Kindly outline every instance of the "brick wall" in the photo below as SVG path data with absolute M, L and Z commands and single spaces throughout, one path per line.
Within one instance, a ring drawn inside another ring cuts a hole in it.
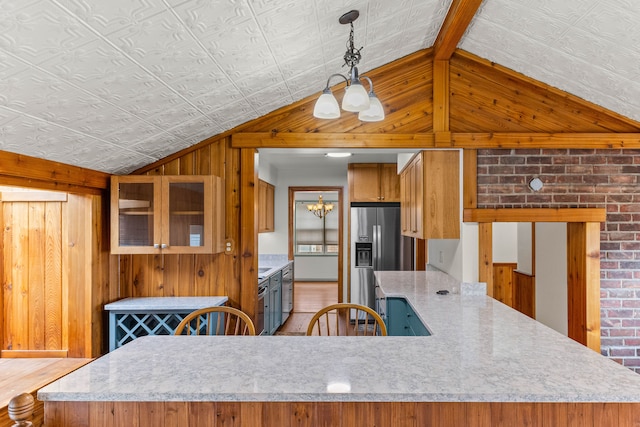
M 607 218 L 601 229 L 601 353 L 640 373 L 640 185 L 640 150 L 544 149 L 506 150 L 478 150 L 478 208 L 542 208 L 555 207 L 606 208 Z M 538 193 L 528 189 L 528 181 L 536 176 L 543 180 L 544 186 Z

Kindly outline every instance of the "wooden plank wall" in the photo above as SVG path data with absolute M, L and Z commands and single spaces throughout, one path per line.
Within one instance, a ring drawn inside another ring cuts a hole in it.
M 214 427 L 226 426 L 241 427 L 304 427 L 327 426 L 335 427 L 368 426 L 419 427 L 425 426 L 438 427 L 464 426 L 469 427 L 502 426 L 518 426 L 541 427 L 545 426 L 582 427 L 632 427 L 640 424 L 640 403 L 559 403 L 457 402 L 224 402 L 45 402 L 45 423 L 48 427 L 67 426 L 153 426 L 158 427 L 181 426 Z
M 112 266 L 112 276 L 118 277 L 120 293 L 119 297 L 196 296 L 227 295 L 231 305 L 240 306 L 239 263 L 239 252 L 235 246 L 239 239 L 240 158 L 238 150 L 230 149 L 230 137 L 212 138 L 197 149 L 165 162 L 156 164 L 143 173 L 161 175 L 214 175 L 224 177 L 225 187 L 225 236 L 233 243 L 232 254 L 194 255 L 129 255 L 113 256 L 117 260 Z
M 535 276 L 518 271 L 514 271 L 514 277 L 513 281 L 514 291 L 514 303 L 513 307 L 517 310 L 530 317 L 535 319 L 536 314 L 535 303 Z
M 517 263 L 493 263 L 493 298 L 513 308 L 514 299 L 513 272 L 517 267 Z

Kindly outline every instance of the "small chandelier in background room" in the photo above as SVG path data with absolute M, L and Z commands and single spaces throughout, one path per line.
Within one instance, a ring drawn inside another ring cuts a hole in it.
M 383 107 L 373 90 L 373 82 L 367 76 L 359 76 L 357 66 L 361 58 L 360 52 L 362 48 L 354 49 L 354 31 L 353 22 L 359 17 L 359 11 L 352 10 L 339 17 L 340 24 L 350 24 L 351 29 L 344 58 L 345 64 L 350 68 L 349 77 L 339 74 L 333 74 L 328 78 L 326 86 L 322 94 L 316 102 L 313 115 L 317 118 L 326 119 L 332 119 L 339 118 L 341 113 L 336 99 L 330 89 L 330 82 L 333 77 L 340 77 L 347 82 L 342 102 L 342 110 L 358 113 L 358 118 L 362 121 L 372 122 L 384 120 L 385 116 Z M 369 92 L 364 88 L 360 79 L 368 80 Z
M 321 194 L 318 199 L 318 203 L 314 204 L 308 204 L 307 207 L 308 210 L 321 219 L 331 212 L 335 206 L 331 203 L 323 203 L 323 199 Z

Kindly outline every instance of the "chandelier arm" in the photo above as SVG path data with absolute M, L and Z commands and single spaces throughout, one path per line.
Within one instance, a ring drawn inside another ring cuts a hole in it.
M 328 90 L 330 87 L 330 82 L 333 77 L 340 77 L 348 84 L 350 83 L 349 79 L 343 75 L 338 73 L 336 73 L 331 75 L 330 75 L 327 81 L 326 85 L 325 90 Z
M 364 79 L 368 81 L 370 87 L 369 94 L 374 94 L 373 86 L 373 82 L 372 81 L 369 77 L 363 75 L 359 75 L 360 79 Z

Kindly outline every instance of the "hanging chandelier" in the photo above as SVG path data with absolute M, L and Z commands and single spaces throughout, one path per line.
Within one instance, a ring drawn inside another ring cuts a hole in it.
M 307 207 L 308 210 L 321 219 L 331 212 L 335 206 L 331 203 L 323 203 L 323 199 L 321 194 L 318 199 L 318 203 L 312 204 L 308 204 Z
M 332 119 L 339 118 L 341 113 L 336 99 L 330 89 L 330 82 L 333 77 L 339 77 L 345 80 L 347 84 L 342 101 L 342 110 L 358 113 L 358 118 L 362 121 L 372 122 L 384 120 L 385 116 L 384 110 L 380 101 L 373 91 L 373 83 L 370 78 L 358 74 L 357 65 L 361 58 L 362 47 L 357 50 L 354 46 L 354 28 L 353 23 L 359 16 L 359 10 L 352 10 L 339 17 L 340 24 L 350 24 L 350 32 L 344 59 L 345 63 L 350 69 L 348 77 L 337 73 L 329 76 L 326 86 L 321 95 L 316 102 L 313 113 L 314 117 L 324 119 Z M 369 85 L 369 92 L 363 87 L 361 79 L 366 80 Z

